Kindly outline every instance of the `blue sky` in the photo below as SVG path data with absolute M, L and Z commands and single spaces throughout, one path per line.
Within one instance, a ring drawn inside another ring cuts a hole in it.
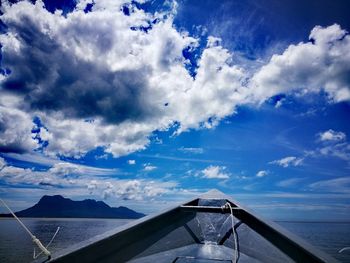
M 0 195 L 16 210 L 33 205 L 43 194 L 60 194 L 73 199 L 96 198 L 114 206 L 124 205 L 149 214 L 192 197 L 215 187 L 268 218 L 290 220 L 350 220 L 350 123 L 350 55 L 350 21 L 346 12 L 350 5 L 342 1 L 265 1 L 261 4 L 254 1 L 93 1 L 81 1 L 6 2 L 1 6 L 0 145 Z

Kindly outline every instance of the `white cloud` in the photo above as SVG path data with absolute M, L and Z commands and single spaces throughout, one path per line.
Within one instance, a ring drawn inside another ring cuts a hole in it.
M 153 198 L 157 196 L 160 196 L 164 194 L 169 192 L 171 190 L 167 188 L 161 185 L 159 186 L 158 187 L 156 183 L 152 183 L 145 186 L 143 190 L 145 194 L 146 197 L 150 197 Z M 176 185 L 177 184 L 174 184 L 169 187 L 172 187 Z
M 3 155 L 6 157 L 7 157 L 21 161 L 28 162 L 33 164 L 37 164 L 45 166 L 52 166 L 61 161 L 57 158 L 50 157 L 46 156 L 41 155 L 43 154 L 33 153 L 24 153 L 20 154 L 14 153 L 7 153 Z
M 293 186 L 298 183 L 304 180 L 306 178 L 292 178 L 284 180 L 283 180 L 277 183 L 276 185 L 280 187 L 288 187 Z
M 275 160 L 270 162 L 270 164 L 275 164 L 281 166 L 285 168 L 291 166 L 300 166 L 302 163 L 304 159 L 303 158 L 299 158 L 292 156 L 288 156 L 290 157 L 286 157 L 279 160 Z
M 66 163 L 60 163 L 49 169 L 42 171 L 38 171 L 31 169 L 5 165 L 0 171 L 0 178 L 5 184 L 9 185 L 13 188 L 17 186 L 30 185 L 32 189 L 47 189 L 51 191 L 55 191 L 55 189 L 60 189 L 65 188 L 65 190 L 73 189 L 81 194 L 91 194 L 107 199 L 112 197 L 119 198 L 126 200 L 142 200 L 153 199 L 160 196 L 171 193 L 176 190 L 178 186 L 177 182 L 172 181 L 150 180 L 143 179 L 141 180 L 131 180 L 123 179 L 107 176 L 100 176 L 103 174 L 109 174 L 107 170 L 93 167 L 89 167 Z
M 140 180 L 120 180 L 114 183 L 108 182 L 103 192 L 104 199 L 108 197 L 115 196 L 124 200 L 139 200 L 152 199 L 158 196 L 160 196 L 171 192 L 173 188 L 177 186 L 177 183 L 173 182 L 150 181 Z
M 91 181 L 99 179 L 105 180 L 105 177 L 119 174 L 119 171 L 115 169 L 107 169 L 88 166 L 74 164 L 66 162 L 60 162 L 55 164 L 47 170 L 37 170 L 9 165 L 4 166 L 0 171 L 0 178 L 9 185 L 30 185 L 33 187 L 81 187 L 85 188 L 87 185 L 89 190 L 91 190 Z
M 128 164 L 131 165 L 135 165 L 136 164 L 136 160 L 130 160 L 132 159 L 128 160 Z
M 346 137 L 345 133 L 341 132 L 338 132 L 331 129 L 328 130 L 320 133 L 318 135 L 320 141 L 342 141 L 346 139 Z
M 149 164 L 144 164 L 144 169 L 142 170 L 149 172 L 149 171 L 153 171 L 153 170 L 157 169 L 157 167 L 152 165 L 148 163 Z
M 350 193 L 350 178 L 348 177 L 339 177 L 341 178 L 337 178 L 328 180 L 324 180 L 320 181 L 310 184 L 310 188 L 314 190 L 327 192 L 344 193 Z
M 96 180 L 92 180 L 87 184 L 87 188 L 90 194 L 92 194 L 94 191 L 95 189 L 96 191 L 97 187 L 98 184 Z
M 275 103 L 275 108 L 280 108 L 286 100 L 287 99 L 283 98 L 279 100 L 278 100 L 276 104 Z
M 106 183 L 105 181 L 104 191 L 103 189 L 102 195 L 103 199 L 107 199 L 112 196 L 115 195 L 115 191 L 114 186 L 111 182 L 107 181 Z
M 52 166 L 46 170 L 39 171 L 31 169 L 18 167 L 10 165 L 6 165 L 6 161 L 2 158 L 0 158 L 0 176 L 4 181 L 13 186 L 19 184 L 30 185 L 41 188 L 45 186 L 52 187 L 79 187 L 87 185 L 90 192 L 93 188 L 88 180 L 92 177 L 97 177 L 101 176 L 103 177 L 122 174 L 116 169 L 108 169 L 70 163 L 57 160 L 45 159 L 46 158 L 36 160 L 35 154 L 33 163 L 46 164 L 44 165 Z M 8 154 L 12 159 L 18 155 Z M 25 156 L 24 160 L 30 162 Z M 4 161 L 3 166 L 2 165 L 2 160 Z
M 203 175 L 202 177 L 204 178 L 211 179 L 228 179 L 230 176 L 230 174 L 225 171 L 226 169 L 226 167 L 222 166 L 208 166 L 208 167 L 201 171 Z
M 116 193 L 117 196 L 127 200 L 130 199 L 138 200 L 142 200 L 141 191 L 141 182 L 138 180 L 129 180 L 131 181 L 127 181 L 121 184 L 118 184 L 117 188 Z
M 198 66 L 196 78 L 192 78 L 186 69 L 186 61 L 181 52 L 187 47 L 196 48 L 199 41 L 185 32 L 176 30 L 172 20 L 176 12 L 175 4 L 170 14 L 157 13 L 153 15 L 135 8 L 129 16 L 125 16 L 119 7 L 125 1 L 97 1 L 91 12 L 85 14 L 82 10 L 83 4 L 65 17 L 58 12 L 52 14 L 42 7 L 42 2 L 37 1 L 35 5 L 24 1 L 11 5 L 4 4 L 1 18 L 8 27 L 8 33 L 0 35 L 2 47 L 2 67 L 11 68 L 12 73 L 0 80 L 3 88 L 0 92 L 0 124 L 1 128 L 0 151 L 30 152 L 38 146 L 31 133 L 32 119 L 37 115 L 46 128 L 40 128 L 39 137 L 49 142 L 44 151 L 49 156 L 67 156 L 79 158 L 99 146 L 116 157 L 142 150 L 149 145 L 151 132 L 167 130 L 175 124 L 179 124 L 175 134 L 191 129 L 213 128 L 225 117 L 234 114 L 237 106 L 259 102 L 280 93 L 289 93 L 293 90 L 315 92 L 324 89 L 333 102 L 350 100 L 349 86 L 346 77 L 350 70 L 349 37 L 337 24 L 326 28 L 315 27 L 309 36 L 316 41 L 290 46 L 283 54 L 273 56 L 269 63 L 256 72 L 249 72 L 233 63 L 232 54 L 220 45 L 220 39 L 209 35 L 206 46 L 197 62 Z M 137 28 L 147 26 L 152 23 L 147 33 Z M 17 92 L 11 92 L 15 84 Z M 152 24 L 156 17 L 159 22 Z M 38 66 L 27 67 L 34 64 Z
M 95 167 L 88 166 L 69 163 L 67 162 L 61 162 L 54 164 L 49 170 L 50 173 L 60 176 L 73 175 L 84 175 L 89 176 L 87 175 L 102 176 L 115 175 L 119 173 L 120 172 L 116 169 L 99 168 Z
M 346 134 L 342 132 L 338 132 L 331 129 L 330 130 L 316 134 L 318 140 L 321 144 L 321 146 L 312 151 L 310 151 L 306 154 L 309 156 L 315 157 L 324 156 L 330 156 L 334 157 L 339 158 L 346 161 L 350 161 L 350 145 L 346 140 Z
M 96 160 L 103 159 L 107 160 L 109 158 L 109 154 L 104 154 L 100 155 L 96 155 L 95 158 Z
M 193 147 L 182 147 L 178 148 L 178 150 L 186 153 L 201 154 L 204 152 L 203 148 Z
M 350 161 L 350 145 L 346 142 L 342 143 L 339 143 L 330 145 L 320 148 L 317 149 L 316 152 L 324 156 L 331 156 L 335 157 L 348 161 Z
M 50 142 L 45 150 L 47 154 L 81 157 L 90 150 L 99 146 L 116 157 L 144 149 L 149 143 L 149 135 L 155 130 L 168 129 L 175 122 L 181 123 L 177 133 L 193 128 L 210 128 L 216 125 L 220 119 L 234 112 L 235 105 L 244 97 L 245 88 L 241 85 L 245 78 L 242 70 L 236 66 L 228 66 L 227 61 L 232 55 L 220 46 L 210 44 L 213 38 L 208 38 L 208 46 L 204 51 L 199 61 L 200 66 L 195 81 L 187 72 L 182 52 L 185 47 L 197 45 L 197 40 L 184 33 L 178 32 L 172 25 L 171 16 L 166 19 L 161 18 L 159 23 L 152 25 L 152 29 L 147 34 L 141 30 L 129 30 L 133 26 L 144 26 L 156 17 L 137 9 L 129 16 L 124 16 L 117 6 L 121 3 L 113 3 L 113 9 L 110 2 L 100 2 L 94 6 L 93 11 L 87 14 L 81 11 L 74 11 L 65 17 L 47 12 L 38 1 L 35 5 L 24 2 L 5 7 L 2 18 L 9 27 L 9 33 L 0 36 L 3 47 L 3 65 L 13 68 L 12 74 L 2 81 L 6 90 L 15 80 L 22 86 L 16 96 L 27 96 L 27 122 L 31 122 L 33 116 L 38 115 L 47 129 L 40 130 L 40 135 Z M 23 64 L 41 64 L 47 73 L 41 75 L 36 70 L 40 67 L 23 68 Z M 21 32 L 30 28 L 30 38 L 24 38 Z M 34 56 L 27 56 L 29 50 L 35 50 Z M 45 51 L 45 47 L 52 47 L 50 53 Z M 29 125 L 22 121 L 23 126 L 29 130 Z M 13 104 L 12 108 L 20 108 L 19 104 Z M 35 145 L 24 148 L 30 151 Z
M 258 177 L 266 177 L 264 176 L 268 175 L 269 172 L 265 170 L 261 170 L 255 175 Z
M 77 165 L 76 165 L 69 163 L 57 163 L 51 168 L 49 170 L 50 173 L 58 176 L 77 175 L 82 174 L 82 169 Z
M 11 152 L 21 153 L 35 149 L 38 146 L 36 141 L 32 138 L 32 134 L 31 132 L 33 124 L 30 115 L 20 110 L 2 106 L 1 103 L 2 100 L 0 98 L 0 152 L 6 152 L 13 151 Z
M 221 46 L 222 39 L 220 38 L 215 37 L 213 36 L 209 36 L 208 39 L 207 43 L 207 47 L 214 47 Z
M 1 170 L 0 175 L 0 179 L 1 179 L 8 184 L 13 185 L 30 185 L 33 187 L 39 187 L 43 186 L 44 187 L 59 186 L 70 187 L 73 182 L 71 179 L 62 177 L 52 174 L 49 172 L 35 171 L 31 169 L 12 166 L 7 165 Z
M 290 93 L 294 91 L 301 93 L 316 92 L 323 90 L 328 94 L 330 100 L 335 102 L 346 101 L 350 100 L 350 84 L 347 77 L 350 72 L 350 56 L 348 51 L 350 48 L 350 38 L 346 31 L 341 29 L 339 25 L 335 24 L 325 28 L 318 26 L 314 27 L 310 34 L 310 39 L 315 42 L 300 43 L 296 45 L 291 45 L 280 55 L 273 55 L 269 63 L 264 66 L 253 76 L 251 84 L 254 86 L 254 95 L 258 100 L 263 101 L 267 98 L 280 93 Z

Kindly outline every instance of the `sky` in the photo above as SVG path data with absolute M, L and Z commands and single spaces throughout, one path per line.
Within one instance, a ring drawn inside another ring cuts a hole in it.
M 280 1 L 224 0 L 220 1 L 158 0 L 94 0 L 16 1 L 1 1 L 0 48 L 0 195 L 15 211 L 34 205 L 43 195 L 59 194 L 74 200 L 90 198 L 103 201 L 112 206 L 127 206 L 143 213 L 152 213 L 193 198 L 213 188 L 218 189 L 262 216 L 275 220 L 350 221 L 350 40 L 350 20 L 348 14 L 350 2 L 337 0 Z

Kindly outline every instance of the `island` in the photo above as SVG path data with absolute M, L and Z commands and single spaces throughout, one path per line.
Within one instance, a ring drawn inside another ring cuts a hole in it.
M 48 218 L 104 218 L 127 219 L 137 219 L 143 217 L 145 215 L 123 206 L 117 207 L 111 207 L 102 201 L 97 201 L 92 199 L 88 199 L 81 201 L 74 201 L 68 198 L 64 198 L 63 196 L 59 195 L 55 195 L 51 196 L 45 195 L 40 199 L 38 203 L 31 207 L 21 211 L 15 212 L 18 217 L 25 217 Z M 0 214 L 0 217 L 12 217 L 12 214 Z

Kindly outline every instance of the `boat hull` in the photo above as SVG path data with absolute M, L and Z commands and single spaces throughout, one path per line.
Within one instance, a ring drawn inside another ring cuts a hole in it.
M 48 262 L 126 262 L 139 263 L 154 262 L 158 263 L 173 262 L 180 263 L 253 262 L 338 262 L 334 259 L 318 250 L 273 222 L 258 217 L 229 197 L 218 191 L 214 190 L 194 199 L 155 215 L 147 216 L 115 230 L 111 231 L 56 254 Z

